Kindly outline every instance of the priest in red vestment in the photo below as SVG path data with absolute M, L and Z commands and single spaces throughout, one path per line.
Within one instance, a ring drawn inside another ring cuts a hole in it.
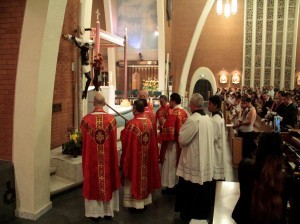
M 167 188 L 163 190 L 163 193 L 169 194 L 170 193 L 175 193 L 174 190 L 175 185 L 178 183 L 178 178 L 176 174 L 177 165 L 180 157 L 181 149 L 179 142 L 179 132 L 181 127 L 185 122 L 188 117 L 188 112 L 181 107 L 181 96 L 177 93 L 172 93 L 170 97 L 170 108 L 172 109 L 172 113 L 169 114 L 167 119 L 164 124 L 162 131 L 161 137 L 162 139 L 162 143 L 160 155 L 160 162 L 162 163 L 161 176 L 161 182 L 162 186 Z
M 119 212 L 119 194 L 118 190 L 120 186 L 120 179 L 118 163 L 118 157 L 116 141 L 117 141 L 117 129 L 116 120 L 113 115 L 108 114 L 103 110 L 103 106 L 105 106 L 105 98 L 98 91 L 94 98 L 94 110 L 83 118 L 80 127 L 82 134 L 82 140 L 83 144 L 82 149 L 83 190 L 83 196 L 85 199 L 85 216 L 93 219 L 102 217 L 106 218 L 110 218 L 114 216 L 114 210 Z
M 138 99 L 145 99 L 147 102 L 149 110 L 154 111 L 152 103 L 148 102 L 148 100 L 149 96 L 148 91 L 144 90 L 140 90 L 138 95 Z
M 156 119 L 158 122 L 158 127 L 159 131 L 158 142 L 161 143 L 161 134 L 162 128 L 168 116 L 172 111 L 168 102 L 168 100 L 166 96 L 165 95 L 161 95 L 160 98 L 160 103 L 161 107 L 157 110 L 156 115 Z
M 144 115 L 151 121 L 154 133 L 155 135 L 156 140 L 157 138 L 157 128 L 156 115 L 154 113 L 153 108 L 151 109 L 150 110 L 149 105 L 145 99 L 139 99 L 142 100 L 144 103 Z
M 124 186 L 124 199 L 123 203 L 125 207 L 136 209 L 144 209 L 145 206 L 152 203 L 151 191 L 160 188 L 160 180 L 157 145 L 155 139 L 155 137 L 151 122 L 144 114 L 144 102 L 141 100 L 135 100 L 133 107 L 134 118 L 132 120 L 128 121 L 121 133 L 122 150 L 121 161 L 120 160 L 122 171 L 122 183 Z

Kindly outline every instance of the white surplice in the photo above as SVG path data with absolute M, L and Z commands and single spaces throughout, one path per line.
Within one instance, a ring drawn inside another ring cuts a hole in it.
M 152 202 L 152 197 L 151 193 L 149 194 L 147 198 L 139 200 L 138 200 L 134 198 L 133 197 L 131 193 L 131 182 L 126 178 L 125 177 L 124 184 L 124 196 L 123 203 L 124 207 L 136 208 L 137 209 L 142 209 L 147 205 L 151 204 Z
M 200 115 L 197 111 L 189 117 L 185 123 L 181 128 L 179 137 L 179 141 L 182 147 L 182 150 L 176 174 L 181 177 L 188 181 L 202 185 L 203 183 L 208 181 L 212 181 L 213 175 L 213 155 L 214 145 L 213 130 L 213 126 L 211 118 L 207 115 Z
M 214 174 L 213 178 L 216 180 L 221 180 L 225 179 L 225 168 L 226 160 L 227 162 L 229 156 L 229 152 L 227 143 L 226 138 L 225 121 L 223 117 L 222 117 L 218 114 L 216 114 L 212 116 L 214 135 L 214 153 L 213 157 L 214 163 Z
M 88 217 L 95 217 L 93 218 L 108 216 L 114 217 L 114 211 L 119 211 L 119 191 L 117 190 L 115 191 L 114 191 L 112 195 L 112 199 L 110 201 L 106 202 L 94 200 L 89 200 L 85 199 L 85 216 Z
M 178 182 L 178 176 L 176 176 L 177 159 L 177 149 L 178 147 L 176 142 L 174 141 L 168 141 L 167 145 L 167 149 L 165 155 L 165 159 L 162 165 L 161 170 L 161 186 L 164 187 L 173 188 Z M 176 105 L 173 109 L 179 108 L 182 109 L 181 105 Z M 186 110 L 186 114 L 190 114 L 187 112 Z
M 164 187 L 173 188 L 178 182 L 178 178 L 176 175 L 177 152 L 177 143 L 174 141 L 168 141 L 167 150 L 166 149 L 165 159 L 162 166 L 161 171 L 161 183 L 162 187 Z

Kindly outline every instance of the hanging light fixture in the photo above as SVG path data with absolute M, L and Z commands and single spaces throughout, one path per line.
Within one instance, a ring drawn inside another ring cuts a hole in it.
M 223 10 L 223 4 L 222 0 L 217 0 L 216 9 L 216 11 L 217 15 L 221 15 Z
M 227 19 L 231 14 L 236 14 L 237 12 L 237 0 L 231 0 L 231 4 L 229 1 L 230 0 L 226 0 L 226 1 L 224 5 L 224 15 Z M 223 11 L 223 1 L 221 0 L 217 0 L 216 5 L 216 11 L 217 15 L 222 15 Z
M 228 0 L 227 0 L 224 7 L 224 15 L 227 19 L 230 15 L 230 4 Z
M 237 12 L 237 0 L 232 0 L 231 5 L 231 12 L 232 14 L 236 14 Z

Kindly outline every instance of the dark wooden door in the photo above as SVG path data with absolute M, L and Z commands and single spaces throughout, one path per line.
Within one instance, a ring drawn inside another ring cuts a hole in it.
M 193 93 L 200 93 L 203 97 L 205 101 L 208 101 L 208 98 L 211 96 L 212 92 L 212 88 L 211 84 L 208 80 L 204 79 L 199 79 L 196 83 L 194 87 Z

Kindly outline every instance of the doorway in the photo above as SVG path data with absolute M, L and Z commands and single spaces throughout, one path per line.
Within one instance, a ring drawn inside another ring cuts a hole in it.
M 199 67 L 194 73 L 191 80 L 189 90 L 189 101 L 193 93 L 200 93 L 204 98 L 204 100 L 207 100 L 209 98 L 208 93 L 208 91 L 210 91 L 210 95 L 213 95 L 216 91 L 217 89 L 216 80 L 213 73 L 212 72 L 209 68 L 205 67 Z
M 199 79 L 196 83 L 194 87 L 193 93 L 200 93 L 203 97 L 205 101 L 208 101 L 208 99 L 211 95 L 212 91 L 212 87 L 210 82 L 208 80 L 204 79 Z

